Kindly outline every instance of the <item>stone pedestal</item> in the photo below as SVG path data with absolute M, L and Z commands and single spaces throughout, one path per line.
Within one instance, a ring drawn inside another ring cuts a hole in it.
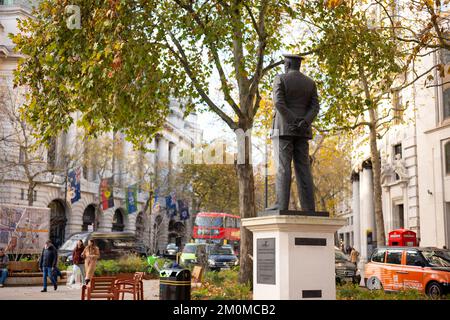
M 274 215 L 266 215 L 254 218 L 242 219 L 242 225 L 253 232 L 253 300 L 292 300 L 315 299 L 327 299 L 332 300 L 336 298 L 335 273 L 334 233 L 345 224 L 345 219 L 340 219 L 325 217 L 323 213 L 319 217 L 310 212 L 298 212 L 290 211 L 287 215 L 276 211 Z

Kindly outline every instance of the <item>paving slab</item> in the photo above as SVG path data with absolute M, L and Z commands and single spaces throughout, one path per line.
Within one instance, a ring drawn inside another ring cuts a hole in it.
M 81 300 L 81 286 L 80 284 L 69 286 L 64 284 L 58 286 L 56 292 L 50 284 L 47 289 L 48 291 L 44 293 L 40 292 L 43 288 L 40 286 L 7 286 L 0 289 L 0 300 Z M 159 300 L 159 280 L 143 280 L 144 288 L 144 300 Z M 125 294 L 125 300 L 131 300 L 132 296 L 129 294 Z

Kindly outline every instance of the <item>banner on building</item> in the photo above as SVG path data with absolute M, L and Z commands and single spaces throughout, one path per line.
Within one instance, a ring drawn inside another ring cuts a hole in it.
M 114 207 L 113 183 L 113 179 L 111 176 L 110 178 L 106 178 L 101 180 L 100 191 L 101 195 L 101 199 L 102 209 L 105 210 Z
M 183 200 L 178 200 L 178 209 L 180 213 L 180 219 L 183 220 L 187 220 L 189 217 L 189 208 L 187 202 Z
M 70 201 L 72 204 L 80 200 L 81 196 L 81 167 L 80 167 L 73 170 L 68 173 L 67 195 L 67 201 Z
M 137 184 L 135 184 L 127 187 L 127 193 L 126 191 L 127 197 L 127 210 L 128 214 L 134 213 L 137 212 L 137 206 L 138 202 L 137 195 L 137 191 L 138 187 Z
M 165 197 L 166 201 L 166 207 L 167 213 L 169 217 L 173 217 L 176 215 L 177 211 L 175 194 L 173 193 L 170 195 Z

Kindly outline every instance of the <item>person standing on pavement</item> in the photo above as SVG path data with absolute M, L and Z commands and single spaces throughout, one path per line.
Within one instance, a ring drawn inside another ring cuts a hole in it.
M 95 245 L 94 240 L 92 240 L 92 239 L 88 241 L 88 246 L 86 246 L 82 254 L 82 256 L 85 260 L 85 269 L 86 275 L 85 282 L 87 285 L 90 281 L 90 280 L 94 275 L 95 270 L 97 261 L 100 255 L 100 253 L 99 248 Z
M 85 261 L 82 255 L 85 248 L 84 244 L 82 240 L 78 240 L 77 244 L 75 248 L 72 253 L 73 267 L 73 271 L 72 278 L 70 283 L 75 285 L 76 279 L 76 275 L 78 271 L 79 270 L 81 274 L 81 279 L 83 286 L 85 283 L 85 267 L 84 265 Z
M 5 282 L 8 275 L 8 271 L 7 266 L 8 268 L 9 259 L 3 248 L 0 248 L 0 287 L 3 287 Z
M 57 263 L 58 259 L 57 251 L 56 249 L 50 240 L 47 240 L 39 260 L 39 267 L 43 274 L 43 290 L 40 292 L 47 292 L 47 277 L 50 277 L 52 283 L 54 287 L 54 290 L 57 290 L 57 283 L 56 279 L 54 275 L 53 269 L 57 267 Z
M 353 246 L 350 254 L 350 258 L 351 262 L 355 264 L 356 267 L 358 262 L 359 257 L 359 253 Z

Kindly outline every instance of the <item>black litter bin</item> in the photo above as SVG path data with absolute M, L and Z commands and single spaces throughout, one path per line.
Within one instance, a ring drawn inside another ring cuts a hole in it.
M 190 300 L 191 296 L 190 294 L 191 286 L 191 272 L 186 269 L 179 269 L 173 268 L 171 269 L 164 269 L 160 271 L 160 300 Z

